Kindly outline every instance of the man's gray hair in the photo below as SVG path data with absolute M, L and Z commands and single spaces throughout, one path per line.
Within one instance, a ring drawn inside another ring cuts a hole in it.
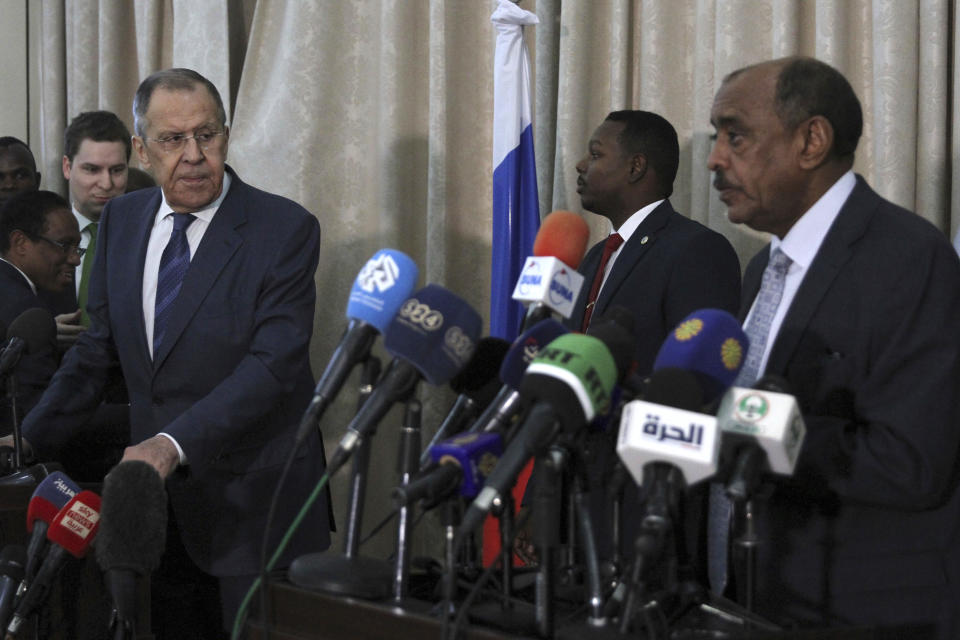
M 197 72 L 187 68 L 172 68 L 153 73 L 141 82 L 136 92 L 133 104 L 134 126 L 137 136 L 144 137 L 146 115 L 153 92 L 158 88 L 175 91 L 179 90 L 192 91 L 199 85 L 205 87 L 215 102 L 221 126 L 226 127 L 226 115 L 222 100 L 219 93 L 214 84 Z

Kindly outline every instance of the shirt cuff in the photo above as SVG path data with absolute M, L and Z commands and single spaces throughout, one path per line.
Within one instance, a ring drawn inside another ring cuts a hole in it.
M 170 440 L 173 444 L 178 452 L 179 460 L 179 465 L 186 465 L 188 462 L 184 453 L 181 447 L 177 441 L 174 437 L 161 431 L 158 435 L 163 436 Z

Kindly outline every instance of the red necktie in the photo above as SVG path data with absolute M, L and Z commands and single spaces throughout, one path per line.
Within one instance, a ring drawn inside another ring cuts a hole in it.
M 605 270 L 611 255 L 623 244 L 624 240 L 618 233 L 613 233 L 606 239 L 600 263 L 592 284 L 589 295 L 582 322 L 581 331 L 585 332 L 589 324 L 602 282 L 603 282 Z

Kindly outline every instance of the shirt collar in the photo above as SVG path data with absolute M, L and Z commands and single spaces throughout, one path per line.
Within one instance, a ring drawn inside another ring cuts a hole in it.
M 631 236 L 650 213 L 660 205 L 666 199 L 661 199 L 645 206 L 633 214 L 623 223 L 619 229 L 614 229 L 613 232 L 618 233 L 623 238 L 624 244 L 628 241 Z
M 230 173 L 225 170 L 221 191 L 217 199 L 202 209 L 191 213 L 192 215 L 209 223 L 225 198 L 229 190 L 232 181 Z M 161 187 L 162 201 L 154 222 L 157 222 L 173 212 L 172 208 L 167 201 L 166 197 Z
M 91 220 L 78 211 L 75 205 L 71 204 L 72 212 L 78 224 L 80 231 L 83 232 L 88 225 L 96 221 Z
M 845 172 L 795 223 L 782 240 L 775 236 L 771 237 L 770 252 L 778 248 L 784 253 L 800 268 L 805 269 L 811 264 L 832 225 L 856 184 L 856 179 L 852 170 Z

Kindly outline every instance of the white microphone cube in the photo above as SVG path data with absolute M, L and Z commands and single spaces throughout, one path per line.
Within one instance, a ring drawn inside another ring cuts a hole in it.
M 617 447 L 617 453 L 639 486 L 643 481 L 643 467 L 650 462 L 664 462 L 675 466 L 682 472 L 688 486 L 716 474 L 720 443 L 716 418 L 706 414 L 694 412 L 639 400 L 634 400 L 623 405 Z
M 531 257 L 526 260 L 511 298 L 526 304 L 542 303 L 565 318 L 569 318 L 583 284 L 584 276 L 555 257 Z
M 795 396 L 788 394 L 733 386 L 724 396 L 717 415 L 722 416 L 720 423 L 723 432 L 735 433 L 754 438 L 767 455 L 770 471 L 777 474 L 792 475 L 804 439 L 806 428 Z

